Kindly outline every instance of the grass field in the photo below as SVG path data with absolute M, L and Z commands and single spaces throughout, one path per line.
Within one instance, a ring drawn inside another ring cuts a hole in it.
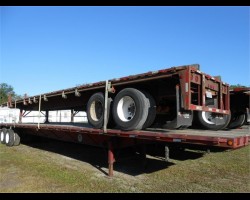
M 109 178 L 104 174 L 108 171 L 106 151 L 100 148 L 93 147 L 50 140 L 38 143 L 25 144 L 15 147 L 10 147 L 0 144 L 0 192 L 105 192 L 250 192 L 250 146 L 231 151 L 215 151 L 207 154 L 199 150 L 195 150 L 187 149 L 183 152 L 177 151 L 178 152 L 171 151 L 169 163 L 162 161 L 163 157 L 157 156 L 147 155 L 147 162 L 146 169 L 143 168 L 142 161 L 139 156 L 124 156 L 122 160 L 118 160 L 114 165 L 114 178 Z

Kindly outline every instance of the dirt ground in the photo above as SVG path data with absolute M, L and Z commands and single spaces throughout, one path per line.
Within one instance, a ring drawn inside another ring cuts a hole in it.
M 206 153 L 206 149 L 187 148 L 184 150 L 174 149 L 170 149 L 170 162 L 164 162 L 164 146 L 154 145 L 148 147 L 146 162 L 134 147 L 116 151 L 116 162 L 114 165 L 114 177 L 110 179 L 107 175 L 107 150 L 100 148 L 46 139 L 42 141 L 30 142 L 24 143 L 16 147 L 10 147 L 0 144 L 0 192 L 104 192 L 250 192 L 250 146 L 245 147 L 235 150 L 210 149 L 211 153 Z

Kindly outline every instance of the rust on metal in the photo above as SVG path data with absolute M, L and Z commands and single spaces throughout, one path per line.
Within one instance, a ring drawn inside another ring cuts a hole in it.
M 109 172 L 108 174 L 111 178 L 113 175 L 113 164 L 115 161 L 113 150 L 113 148 L 112 141 L 109 141 L 108 146 L 108 158 Z

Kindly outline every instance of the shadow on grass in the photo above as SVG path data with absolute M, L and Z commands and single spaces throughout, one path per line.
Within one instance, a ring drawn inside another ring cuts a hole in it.
M 116 161 L 114 164 L 114 170 L 120 172 L 134 176 L 136 176 L 145 173 L 150 173 L 164 169 L 165 169 L 175 164 L 171 160 L 181 160 L 196 159 L 201 158 L 205 153 L 201 151 L 189 151 L 178 148 L 174 148 L 170 147 L 170 163 L 165 161 L 165 144 L 157 144 L 155 145 L 147 145 L 146 154 L 146 159 L 140 148 L 136 147 L 132 147 L 121 149 L 115 150 L 115 157 Z M 38 139 L 30 141 L 23 141 L 22 143 L 28 146 L 46 151 L 55 153 L 64 156 L 78 160 L 82 162 L 86 162 L 90 164 L 99 170 L 103 173 L 107 175 L 108 169 L 108 154 L 107 149 L 85 145 L 60 141 L 52 139 L 38 137 Z

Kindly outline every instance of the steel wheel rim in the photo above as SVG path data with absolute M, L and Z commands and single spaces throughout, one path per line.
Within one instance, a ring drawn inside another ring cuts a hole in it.
M 214 117 L 213 117 L 211 112 L 207 112 L 203 111 L 202 113 L 202 117 L 205 122 L 209 124 L 216 124 L 211 120 L 214 120 Z
M 9 133 L 6 133 L 5 140 L 5 141 L 8 145 L 9 142 L 9 138 L 10 139 Z
M 93 101 L 90 106 L 90 114 L 91 118 L 95 121 L 99 121 L 103 114 L 103 105 L 101 101 Z
M 4 139 L 4 134 L 2 130 L 1 134 L 0 138 L 1 136 L 1 143 Z
M 134 117 L 136 112 L 136 108 L 135 101 L 129 96 L 125 96 L 119 100 L 117 107 L 117 113 L 120 120 L 124 122 L 128 122 L 132 120 Z

